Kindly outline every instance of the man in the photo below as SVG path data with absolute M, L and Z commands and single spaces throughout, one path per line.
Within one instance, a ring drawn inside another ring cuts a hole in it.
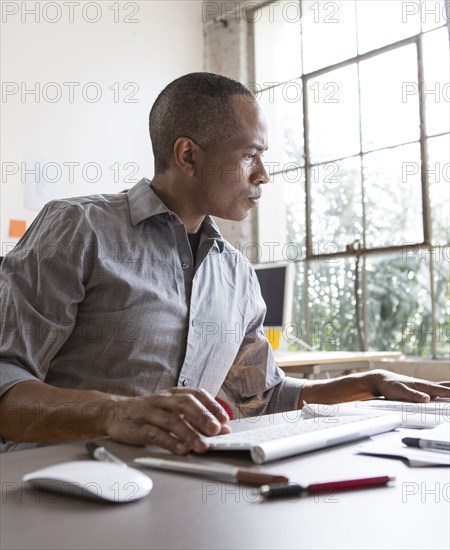
M 302 401 L 332 403 L 381 395 L 395 399 L 425 401 L 438 396 L 450 397 L 450 390 L 442 385 L 377 371 L 324 381 L 301 381 L 285 377 L 276 365 L 262 327 L 265 309 L 253 269 L 221 236 L 209 215 L 239 221 L 256 205 L 268 177 L 261 158 L 267 147 L 267 122 L 254 97 L 244 86 L 230 79 L 209 73 L 193 73 L 175 80 L 161 92 L 150 112 L 150 129 L 156 172 L 152 181 L 142 180 L 126 194 L 95 196 L 55 201 L 46 205 L 15 249 L 5 258 L 1 271 L 1 436 L 8 442 L 45 442 L 106 435 L 127 444 L 156 444 L 178 454 L 208 449 L 201 436 L 229 432 L 227 415 L 214 399 L 221 386 L 244 413 L 254 415 L 300 408 Z

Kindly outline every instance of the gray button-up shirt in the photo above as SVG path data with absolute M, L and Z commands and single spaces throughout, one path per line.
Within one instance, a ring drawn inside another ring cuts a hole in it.
M 37 379 L 58 387 L 89 389 L 128 396 L 143 395 L 174 386 L 202 387 L 215 396 L 221 387 L 247 416 L 297 408 L 302 381 L 286 377 L 277 366 L 262 327 L 265 309 L 254 270 L 245 258 L 223 239 L 211 217 L 204 220 L 197 256 L 194 261 L 184 225 L 163 203 L 152 190 L 147 179 L 143 179 L 126 194 L 100 195 L 54 201 L 45 206 L 13 251 L 6 256 L 0 270 L 1 337 L 0 354 L 1 395 L 19 382 Z

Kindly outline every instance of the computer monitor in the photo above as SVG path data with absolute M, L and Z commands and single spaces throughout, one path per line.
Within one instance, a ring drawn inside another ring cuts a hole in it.
M 265 326 L 280 327 L 287 326 L 292 320 L 293 291 L 294 277 L 294 265 L 291 263 L 268 263 L 254 265 L 261 289 L 262 295 L 267 307 L 267 311 L 264 323 Z
M 276 263 L 254 264 L 254 268 L 260 284 L 262 296 L 267 306 L 267 311 L 264 323 L 265 332 L 274 349 L 286 349 L 289 343 L 296 343 L 303 349 L 310 351 L 313 349 L 310 345 L 299 338 L 295 334 L 292 315 L 293 310 L 295 272 L 295 263 L 292 262 L 288 263 Z

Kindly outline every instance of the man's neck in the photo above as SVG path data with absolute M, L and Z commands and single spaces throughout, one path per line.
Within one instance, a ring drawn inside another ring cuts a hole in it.
M 155 175 L 151 183 L 152 188 L 155 193 L 169 209 L 177 215 L 185 226 L 187 233 L 194 234 L 199 230 L 206 215 L 200 215 L 192 211 L 189 198 L 183 195 L 180 191 L 183 187 L 164 175 Z

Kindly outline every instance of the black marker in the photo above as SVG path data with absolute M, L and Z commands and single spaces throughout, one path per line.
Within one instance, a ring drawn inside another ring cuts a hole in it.
M 417 438 L 406 437 L 401 440 L 406 446 L 420 448 L 424 450 L 436 452 L 442 452 L 446 453 L 450 452 L 450 442 L 434 440 L 423 439 Z

